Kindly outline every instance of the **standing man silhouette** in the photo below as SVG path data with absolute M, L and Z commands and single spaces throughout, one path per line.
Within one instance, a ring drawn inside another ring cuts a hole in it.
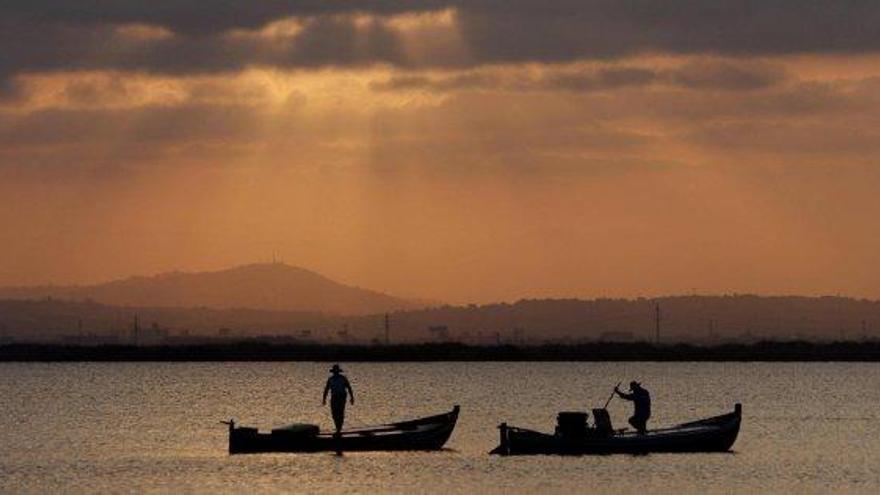
M 637 430 L 639 434 L 646 434 L 646 424 L 651 414 L 651 401 L 649 392 L 641 386 L 640 382 L 630 381 L 630 394 L 622 393 L 616 386 L 614 390 L 617 395 L 623 399 L 634 402 L 634 415 L 629 419 L 629 423 Z
M 331 413 L 335 426 L 337 436 L 341 433 L 344 421 L 347 394 L 350 395 L 350 403 L 354 405 L 354 393 L 347 378 L 341 374 L 342 370 L 338 364 L 334 364 L 330 370 L 331 375 L 328 379 L 323 394 L 322 405 L 326 405 L 327 394 L 330 392 L 331 398 Z

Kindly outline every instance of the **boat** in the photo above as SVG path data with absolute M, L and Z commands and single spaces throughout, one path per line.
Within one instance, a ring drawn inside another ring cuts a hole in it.
M 585 425 L 586 413 L 561 413 L 556 433 L 550 434 L 509 426 L 505 422 L 500 425 L 500 445 L 490 453 L 502 455 L 554 454 L 565 455 L 618 454 L 642 454 L 666 452 L 728 452 L 736 440 L 740 428 L 742 412 L 741 404 L 736 404 L 733 412 L 705 419 L 648 431 L 644 434 L 630 431 L 612 429 L 610 419 L 605 409 L 593 409 L 596 426 L 589 428 Z M 562 420 L 575 414 L 579 414 L 583 421 L 580 431 Z
M 344 451 L 425 451 L 441 449 L 449 438 L 456 424 L 460 409 L 457 404 L 450 412 L 418 419 L 375 426 L 344 430 L 340 433 L 321 431 L 314 425 L 293 425 L 289 427 L 278 428 L 266 433 L 260 432 L 257 428 L 236 426 L 233 420 L 222 422 L 228 425 L 229 433 L 229 454 L 260 453 Z

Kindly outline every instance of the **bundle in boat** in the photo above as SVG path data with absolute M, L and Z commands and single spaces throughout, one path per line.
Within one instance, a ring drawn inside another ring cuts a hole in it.
M 645 434 L 629 431 L 616 431 L 612 428 L 610 417 L 605 409 L 594 409 L 595 426 L 591 428 L 586 425 L 587 413 L 561 412 L 557 418 L 558 423 L 555 434 L 548 434 L 526 429 L 509 426 L 505 423 L 500 424 L 500 445 L 490 453 L 504 455 L 552 454 L 574 455 L 626 453 L 639 454 L 658 452 L 722 452 L 729 451 L 737 438 L 741 423 L 742 409 L 740 404 L 736 404 L 733 412 L 701 420 L 680 424 L 672 427 L 650 430 Z
M 278 437 L 285 437 L 291 439 L 308 439 L 316 437 L 320 432 L 319 426 L 313 424 L 297 423 L 288 425 L 277 428 L 271 430 L 271 435 L 274 435 Z
M 434 450 L 442 448 L 450 436 L 456 424 L 460 408 L 457 404 L 450 412 L 418 419 L 354 429 L 344 430 L 339 434 L 332 432 L 323 432 L 315 425 L 303 424 L 299 423 L 271 430 L 269 433 L 261 433 L 257 428 L 236 426 L 234 421 L 225 422 L 229 427 L 229 454 L 281 452 L 360 451 Z
M 557 416 L 557 421 L 556 434 L 567 437 L 574 436 L 585 436 L 588 431 L 588 426 L 587 422 L 588 414 L 585 412 L 560 412 Z

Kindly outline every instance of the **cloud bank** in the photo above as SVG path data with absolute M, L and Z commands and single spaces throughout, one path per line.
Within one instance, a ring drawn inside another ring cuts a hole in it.
M 558 1 L 378 2 L 275 2 L 259 4 L 219 1 L 173 1 L 160 4 L 136 1 L 104 1 L 85 4 L 11 0 L 0 7 L 0 74 L 11 76 L 25 72 L 93 69 L 132 70 L 179 74 L 231 71 L 250 66 L 290 68 L 323 66 L 348 67 L 381 63 L 402 67 L 467 67 L 503 63 L 554 63 L 660 53 L 747 56 L 821 53 L 873 53 L 880 47 L 880 6 L 872 1 L 806 2 L 788 0 L 707 2 L 692 0 L 664 2 L 603 0 L 580 2 Z

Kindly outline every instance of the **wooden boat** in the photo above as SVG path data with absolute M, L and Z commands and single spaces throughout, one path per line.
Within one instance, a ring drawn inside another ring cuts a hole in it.
M 315 426 L 292 429 L 277 429 L 267 433 L 260 433 L 257 428 L 247 427 L 237 427 L 233 421 L 223 422 L 229 426 L 229 454 L 281 452 L 360 451 L 439 450 L 446 443 L 456 424 L 460 408 L 457 404 L 450 412 L 424 418 L 356 429 L 344 430 L 338 435 L 333 432 L 322 432 Z
M 603 427 L 589 428 L 577 435 L 563 433 L 547 434 L 525 429 L 507 426 L 505 422 L 500 425 L 500 445 L 490 453 L 504 455 L 545 454 L 581 455 L 626 453 L 631 454 L 642 454 L 660 452 L 728 452 L 736 440 L 740 428 L 742 408 L 740 404 L 736 404 L 733 412 L 697 421 L 680 424 L 676 426 L 649 431 L 644 435 L 633 432 L 615 431 L 611 429 L 610 420 Z M 593 413 L 600 423 L 607 414 L 604 409 L 594 409 Z

